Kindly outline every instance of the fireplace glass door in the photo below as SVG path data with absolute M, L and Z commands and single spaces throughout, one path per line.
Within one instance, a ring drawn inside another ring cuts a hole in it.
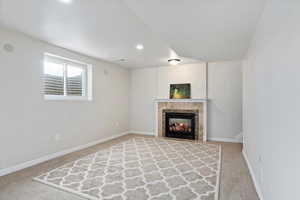
M 195 114 L 193 113 L 179 113 L 167 112 L 166 115 L 165 125 L 165 129 L 166 137 L 181 138 L 186 139 L 190 139 L 194 140 L 195 138 Z

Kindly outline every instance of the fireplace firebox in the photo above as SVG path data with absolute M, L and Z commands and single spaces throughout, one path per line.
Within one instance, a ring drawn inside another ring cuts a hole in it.
M 182 113 L 170 112 L 166 112 L 165 117 L 165 136 L 168 137 L 178 138 L 195 140 L 195 113 Z

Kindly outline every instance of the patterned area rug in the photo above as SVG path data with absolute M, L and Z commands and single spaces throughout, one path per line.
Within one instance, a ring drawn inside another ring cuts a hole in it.
M 206 144 L 201 144 L 193 142 L 162 139 L 163 138 L 150 138 L 136 137 L 122 143 L 114 145 L 108 149 L 103 150 L 48 172 L 34 179 L 38 181 L 92 200 L 144 200 L 148 199 L 155 200 L 217 200 L 218 198 L 221 149 L 220 145 Z

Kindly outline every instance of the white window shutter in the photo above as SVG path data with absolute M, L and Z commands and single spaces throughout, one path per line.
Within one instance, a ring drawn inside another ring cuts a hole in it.
M 62 63 L 58 63 L 49 61 L 45 61 L 44 70 L 44 94 L 47 95 L 64 95 L 64 66 Z
M 90 76 L 90 69 L 91 71 L 90 65 L 57 56 L 51 55 L 46 54 L 44 62 L 44 92 L 45 98 L 49 99 L 53 99 L 57 98 L 62 99 L 81 99 L 85 98 L 89 101 L 91 99 L 89 91 L 90 86 L 87 85 L 92 83 L 88 80 L 88 76 Z
M 86 69 L 83 67 L 79 67 L 68 65 L 67 68 L 66 86 L 67 92 L 67 96 L 85 96 L 84 93 L 84 78 L 86 73 L 85 72 Z

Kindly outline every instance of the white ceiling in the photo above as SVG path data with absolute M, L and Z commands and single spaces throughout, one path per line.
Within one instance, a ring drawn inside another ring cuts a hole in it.
M 115 62 L 126 67 L 148 67 L 165 65 L 170 57 L 181 57 L 185 63 L 201 61 L 241 59 L 246 51 L 260 13 L 263 7 L 263 0 L 157 0 L 75 0 L 70 4 L 64 4 L 57 0 L 0 0 L 0 24 L 53 44 L 87 55 L 105 60 Z M 134 47 L 140 43 L 144 45 L 144 50 L 139 51 Z M 119 59 L 127 59 L 121 63 Z
M 124 0 L 135 13 L 157 34 L 161 36 L 179 55 L 189 57 L 201 59 L 207 61 L 233 60 L 242 59 L 246 52 L 256 28 L 257 22 L 264 7 L 265 0 L 162 0 Z

